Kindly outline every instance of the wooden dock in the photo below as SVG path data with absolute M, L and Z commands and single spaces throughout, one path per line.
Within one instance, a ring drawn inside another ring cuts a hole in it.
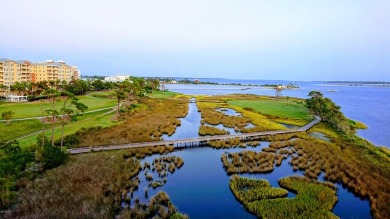
M 322 120 L 317 116 L 313 121 L 302 127 L 296 129 L 284 130 L 269 131 L 250 133 L 239 134 L 210 136 L 189 138 L 183 139 L 162 141 L 152 142 L 132 143 L 119 145 L 109 145 L 92 147 L 88 147 L 68 149 L 68 152 L 73 155 L 74 154 L 89 153 L 89 152 L 102 151 L 117 150 L 124 149 L 145 147 L 166 146 L 173 146 L 177 148 L 193 147 L 207 145 L 211 141 L 222 140 L 226 140 L 238 138 L 242 141 L 246 141 L 255 140 L 263 136 L 294 133 L 305 132 L 317 124 Z

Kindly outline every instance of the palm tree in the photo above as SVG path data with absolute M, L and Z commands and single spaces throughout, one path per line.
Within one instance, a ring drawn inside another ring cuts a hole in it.
M 16 82 L 12 85 L 11 86 L 11 90 L 13 91 L 17 91 L 18 95 L 21 95 L 23 91 L 24 92 L 26 89 L 26 82 Z
M 68 85 L 67 81 L 63 80 L 62 80 L 60 85 L 61 91 L 64 91 L 67 85 Z
M 44 80 L 45 81 L 40 81 L 36 83 L 37 88 L 37 92 L 39 95 L 45 90 L 49 89 L 48 82 Z
M 27 92 L 29 95 L 33 95 L 33 88 L 35 87 L 32 85 L 36 83 L 34 82 L 27 82 L 26 84 L 26 88 Z
M 26 92 L 28 92 L 28 82 L 23 81 L 22 83 L 21 81 L 21 86 L 22 94 L 25 95 L 26 95 Z
M 51 89 L 54 89 L 56 86 L 56 81 L 52 80 L 51 80 L 48 82 Z

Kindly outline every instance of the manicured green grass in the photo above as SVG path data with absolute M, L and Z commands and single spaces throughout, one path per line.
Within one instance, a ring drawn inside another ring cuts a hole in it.
M 179 93 L 170 91 L 163 91 L 165 92 L 159 91 L 154 91 L 151 93 L 145 94 L 148 96 L 152 98 L 173 98 L 178 95 L 179 95 Z
M 103 112 L 98 112 L 84 115 L 83 117 L 78 117 L 78 121 L 72 122 L 66 125 L 64 131 L 64 136 L 75 133 L 76 132 L 82 127 L 87 128 L 91 127 L 98 126 L 106 127 L 114 125 L 119 123 L 112 122 L 111 118 L 114 114 L 116 112 L 108 113 L 110 114 L 100 115 L 107 111 L 101 111 Z M 36 143 L 36 135 L 25 138 L 19 141 L 21 147 L 28 147 Z M 61 126 L 57 125 L 55 129 L 55 139 L 59 139 L 61 135 Z M 50 138 L 51 134 L 51 130 L 49 126 L 46 131 L 46 135 Z
M 42 106 L 44 110 L 52 108 L 49 102 L 45 100 L 43 103 L 38 101 L 32 102 L 16 103 L 12 103 L 0 102 L 0 113 L 6 111 L 12 111 L 15 113 L 13 118 L 24 118 L 42 116 Z M 99 98 L 91 96 L 79 96 L 80 102 L 88 106 L 88 111 L 95 110 L 103 108 L 116 106 L 116 99 Z M 61 107 L 61 102 L 57 102 L 55 107 L 58 111 Z
M 250 108 L 260 113 L 269 115 L 274 116 L 287 118 L 298 119 L 306 119 L 310 116 L 307 108 L 303 104 L 299 104 L 291 100 L 232 100 L 227 102 L 234 106 L 238 106 L 244 108 Z
M 34 120 L 16 121 L 11 122 L 8 126 L 5 122 L 1 122 L 0 125 L 0 142 L 2 141 L 35 131 L 41 130 L 42 128 L 42 124 L 39 120 L 35 119 Z
M 115 91 L 113 90 L 109 90 L 111 91 L 97 91 L 88 93 L 87 96 L 90 96 L 100 98 L 108 98 L 115 99 Z

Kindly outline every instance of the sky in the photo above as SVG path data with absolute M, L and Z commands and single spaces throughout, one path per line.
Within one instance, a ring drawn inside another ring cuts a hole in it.
M 279 0 L 199 0 L 195 1 L 185 0 L 137 0 L 82 0 L 6 0 L 1 3 L 0 24 L 0 57 L 16 60 L 44 61 L 49 59 L 63 60 L 70 64 L 78 66 L 83 75 L 132 75 L 139 76 L 246 79 L 285 80 L 323 80 L 390 81 L 390 0 L 297 0 L 293 1 Z

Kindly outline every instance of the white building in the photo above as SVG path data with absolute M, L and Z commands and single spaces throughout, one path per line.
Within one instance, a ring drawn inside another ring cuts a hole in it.
M 6 97 L 6 102 L 27 102 L 28 100 L 27 101 L 27 96 L 21 96 L 13 95 L 9 95 L 7 96 Z
M 104 81 L 111 82 L 121 82 L 127 79 L 130 79 L 130 76 L 113 76 L 115 77 L 108 76 L 110 77 L 106 77 L 105 76 Z

